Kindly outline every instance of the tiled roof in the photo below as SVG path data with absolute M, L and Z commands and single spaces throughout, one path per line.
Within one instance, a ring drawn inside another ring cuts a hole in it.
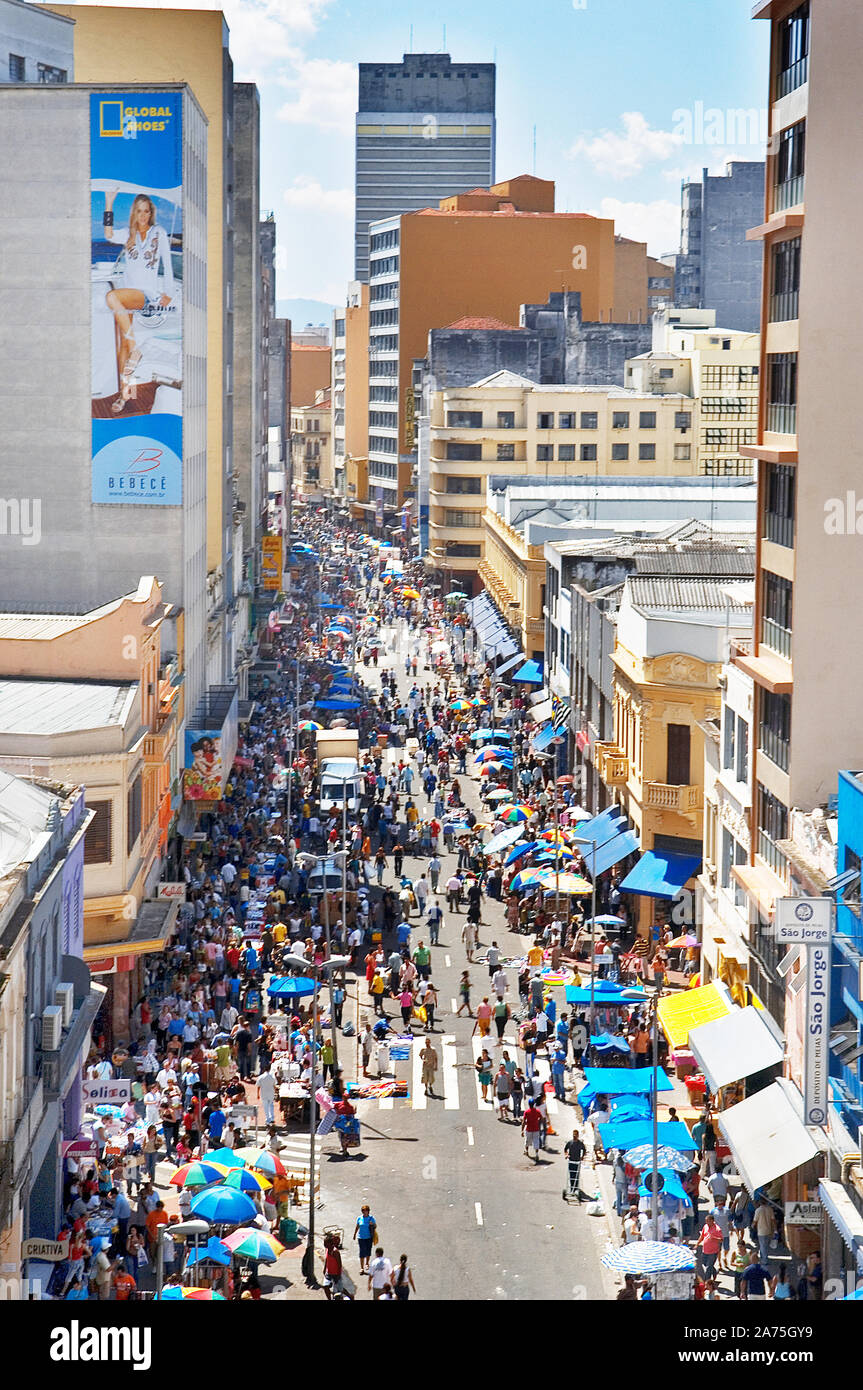
M 744 612 L 751 609 L 751 601 L 747 601 L 743 591 L 747 585 L 732 585 L 696 578 L 680 578 L 676 579 L 633 577 L 628 581 L 630 597 L 634 606 L 644 609 L 667 610 L 671 609 L 690 610 L 724 611 L 729 608 L 734 612 Z
M 494 317 L 466 316 L 446 325 L 446 330 L 502 330 L 517 331 L 519 326 L 506 323 Z

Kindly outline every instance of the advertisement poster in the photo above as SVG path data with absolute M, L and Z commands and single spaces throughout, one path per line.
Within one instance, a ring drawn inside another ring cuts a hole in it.
M 261 541 L 261 586 L 264 590 L 279 591 L 282 586 L 283 554 L 283 541 L 281 536 L 264 536 Z
M 184 799 L 192 800 L 217 801 L 221 799 L 223 782 L 222 775 L 221 730 L 185 730 L 185 742 Z
M 182 505 L 183 308 L 182 93 L 151 92 L 90 94 L 92 501 L 101 504 Z

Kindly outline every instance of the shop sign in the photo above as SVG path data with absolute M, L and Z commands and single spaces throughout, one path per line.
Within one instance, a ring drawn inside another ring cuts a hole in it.
M 34 1238 L 23 1241 L 21 1247 L 21 1256 L 22 1260 L 30 1259 L 51 1262 L 59 1262 L 64 1260 L 68 1257 L 69 1247 L 68 1239 L 61 1241 L 36 1239 Z
M 823 1211 L 822 1204 L 818 1201 L 785 1202 L 785 1225 L 812 1226 L 821 1226 Z
M 830 963 L 831 953 L 829 944 L 810 946 L 807 950 L 807 975 L 804 1047 L 804 1124 L 812 1126 L 823 1126 L 827 1123 L 829 1096 L 828 1080 L 829 1064 L 830 999 Z
M 156 897 L 159 899 L 172 901 L 177 900 L 181 901 L 185 899 L 186 890 L 186 886 L 185 882 L 172 882 L 160 882 L 157 886 Z
M 776 937 L 778 942 L 812 945 L 829 943 L 832 933 L 832 899 L 824 897 L 796 897 L 792 898 L 777 898 L 775 904 L 775 917 Z
M 131 1096 L 131 1081 L 127 1079 L 100 1079 L 83 1081 L 83 1102 L 88 1105 L 105 1104 L 117 1104 L 130 1100 Z

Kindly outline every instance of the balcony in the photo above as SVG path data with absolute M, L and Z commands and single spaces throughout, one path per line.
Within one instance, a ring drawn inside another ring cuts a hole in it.
M 762 620 L 761 641 L 769 648 L 788 660 L 791 660 L 791 630 L 764 616 Z
M 768 432 L 793 435 L 797 433 L 797 408 L 796 403 L 775 402 L 767 402 L 765 427 Z
M 166 760 L 174 738 L 175 730 L 175 720 L 173 714 L 161 722 L 156 731 L 145 737 L 143 747 L 143 757 L 146 764 L 157 765 L 161 766 Z
M 781 212 L 804 202 L 804 182 L 805 176 L 801 174 L 774 185 L 773 202 L 773 212 Z
M 608 786 L 617 786 L 626 784 L 629 774 L 629 758 L 623 749 L 611 742 L 596 741 L 594 745 L 594 762 L 600 779 Z
M 643 804 L 646 808 L 671 811 L 684 814 L 700 810 L 703 804 L 703 789 L 693 785 L 676 785 L 653 782 L 645 782 L 643 792 Z

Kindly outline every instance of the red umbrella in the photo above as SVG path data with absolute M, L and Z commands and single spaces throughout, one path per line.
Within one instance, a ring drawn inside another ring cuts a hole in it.
M 557 784 L 560 785 L 570 784 L 574 782 L 574 776 L 568 774 L 557 777 Z

